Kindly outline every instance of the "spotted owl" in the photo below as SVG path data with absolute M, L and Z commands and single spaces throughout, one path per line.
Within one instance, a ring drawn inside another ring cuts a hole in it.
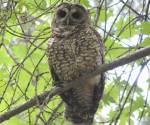
M 61 3 L 61 4 L 57 6 L 51 26 L 52 30 L 52 36 L 48 44 L 47 52 L 48 56 L 48 61 L 50 69 L 53 79 L 55 82 L 55 86 L 60 86 L 68 81 L 73 81 L 77 79 L 88 72 L 92 72 L 98 68 L 103 62 L 103 44 L 100 36 L 96 30 L 92 26 L 90 23 L 90 19 L 87 11 L 82 5 L 78 4 L 65 3 Z M 64 114 L 66 119 L 74 125 L 92 125 L 94 116 L 97 110 L 100 99 L 101 99 L 104 88 L 104 74 L 100 74 L 92 78 L 89 78 L 83 81 L 80 81 L 81 84 L 60 94 L 60 96 L 64 102 L 65 106 L 65 110 Z

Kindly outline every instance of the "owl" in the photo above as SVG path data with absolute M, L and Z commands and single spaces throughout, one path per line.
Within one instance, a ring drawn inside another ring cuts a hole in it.
M 84 75 L 88 72 L 92 72 L 97 69 L 100 65 L 104 63 L 103 58 L 103 44 L 100 36 L 96 30 L 92 26 L 90 23 L 90 19 L 87 11 L 82 5 L 78 4 L 65 3 L 61 3 L 61 4 L 57 6 L 51 26 L 52 30 L 52 36 L 48 44 L 47 52 L 48 58 L 48 62 L 52 76 L 56 86 L 61 86 L 66 82 L 75 80 Z M 93 123 L 94 116 L 96 112 L 101 98 L 103 93 L 104 87 L 104 74 L 99 74 L 96 76 L 80 81 L 81 84 L 64 92 L 60 96 L 64 102 L 65 108 L 64 114 L 65 118 L 69 121 L 74 125 L 92 125 Z

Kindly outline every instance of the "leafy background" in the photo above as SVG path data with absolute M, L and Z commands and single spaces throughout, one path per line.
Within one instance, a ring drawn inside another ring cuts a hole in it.
M 48 68 L 47 59 L 45 52 L 48 41 L 51 35 L 51 30 L 50 26 L 54 11 L 55 6 L 65 1 L 61 0 L 1 0 L 0 3 L 0 110 L 1 114 L 22 104 L 36 95 L 52 88 L 52 82 L 51 75 Z M 75 0 L 66 1 L 71 2 L 80 3 L 88 9 L 92 24 L 99 32 L 103 38 L 105 46 L 105 62 L 108 63 L 126 54 L 129 54 L 139 49 L 150 45 L 150 10 L 149 12 L 150 4 L 150 0 L 135 0 L 137 1 L 129 0 L 125 1 L 121 0 Z M 106 83 L 104 95 L 94 120 L 96 125 L 106 124 L 131 125 L 148 125 L 150 121 L 150 69 L 149 56 L 131 63 L 106 73 Z M 63 115 L 64 108 L 59 97 L 57 96 L 50 101 L 44 109 L 41 109 L 40 106 L 34 107 L 27 110 L 3 123 L 1 125 L 44 125 L 48 121 L 50 125 L 65 125 L 69 124 L 64 120 Z

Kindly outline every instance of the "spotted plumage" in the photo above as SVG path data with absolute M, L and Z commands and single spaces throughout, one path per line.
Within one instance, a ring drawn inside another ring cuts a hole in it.
M 53 78 L 56 83 L 55 85 L 61 86 L 63 80 L 64 85 L 66 81 L 72 81 L 79 78 L 82 74 L 86 74 L 86 72 L 91 72 L 95 70 L 99 66 L 103 63 L 103 44 L 100 36 L 96 30 L 90 25 L 90 21 L 87 10 L 82 6 L 78 4 L 62 3 L 56 8 L 56 12 L 52 24 L 52 37 L 49 42 L 47 51 L 48 57 L 48 61 L 51 72 Z M 79 82 L 84 83 L 74 88 L 67 91 L 60 95 L 63 100 L 65 104 L 65 118 L 70 121 L 75 125 L 92 125 L 93 121 L 94 115 L 98 107 L 99 100 L 100 100 L 103 92 L 104 86 L 104 78 L 102 73 L 92 78 L 87 79 Z

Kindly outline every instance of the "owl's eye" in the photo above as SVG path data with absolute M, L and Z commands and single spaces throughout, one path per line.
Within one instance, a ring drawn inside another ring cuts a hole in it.
M 57 12 L 58 17 L 64 18 L 65 17 L 67 13 L 65 11 L 61 10 Z
M 81 17 L 81 16 L 80 12 L 74 12 L 70 15 L 75 19 L 80 19 Z

